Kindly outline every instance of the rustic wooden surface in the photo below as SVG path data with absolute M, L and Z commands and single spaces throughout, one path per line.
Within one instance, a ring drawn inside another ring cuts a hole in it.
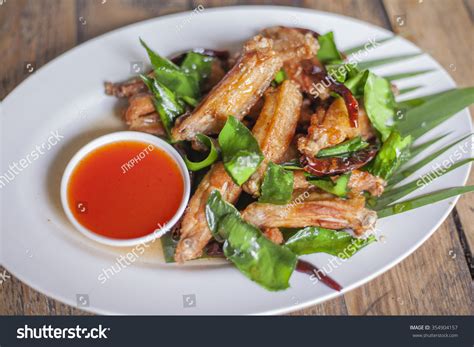
M 48 0 L 44 1 L 0 0 L 0 52 L 2 52 L 0 98 L 2 99 L 29 74 L 24 65 L 34 62 L 37 69 L 63 52 L 91 38 L 127 24 L 171 13 L 191 10 L 201 4 L 206 8 L 217 6 L 252 4 L 268 4 L 304 7 L 337 13 L 357 18 L 391 30 L 409 39 L 433 56 L 445 67 L 460 86 L 474 85 L 472 49 L 474 45 L 473 14 L 474 0 L 365 0 L 353 1 L 349 0 L 331 1 L 324 0 L 252 1 L 198 1 L 178 0 L 168 1 L 136 0 L 125 1 L 115 0 Z M 391 270 L 367 284 L 339 298 L 293 313 L 297 315 L 448 315 L 473 314 L 473 275 L 472 252 L 474 245 L 474 193 L 460 199 L 454 210 L 434 235 L 412 255 Z M 38 293 L 13 277 L 0 284 L 0 314 L 12 315 L 21 314 L 30 315 L 87 314 L 79 309 L 63 304 Z M 474 174 L 470 175 L 470 184 L 474 184 Z M 0 267 L 0 274 L 5 270 Z

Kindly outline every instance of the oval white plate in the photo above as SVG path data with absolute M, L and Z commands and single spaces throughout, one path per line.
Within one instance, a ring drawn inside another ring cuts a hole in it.
M 291 278 L 291 289 L 275 293 L 269 292 L 248 280 L 234 268 L 225 264 L 208 261 L 194 262 L 187 266 L 168 265 L 163 263 L 159 243 L 155 242 L 135 261 L 126 267 L 119 264 L 131 248 L 113 248 L 101 245 L 82 236 L 67 220 L 61 208 L 59 193 L 61 175 L 68 161 L 77 150 L 93 138 L 125 128 L 118 115 L 118 100 L 104 95 L 103 82 L 128 79 L 133 63 L 148 62 L 145 53 L 138 41 L 139 36 L 161 54 L 168 55 L 194 47 L 233 49 L 266 26 L 283 25 L 311 28 L 321 33 L 333 30 L 340 48 L 348 48 L 373 38 L 378 39 L 393 35 L 389 31 L 346 17 L 308 10 L 278 7 L 231 7 L 221 9 L 206 9 L 198 14 L 190 12 L 150 20 L 123 28 L 97 38 L 75 48 L 40 69 L 13 91 L 3 102 L 1 120 L 2 131 L 1 146 L 3 155 L 0 174 L 5 174 L 9 165 L 29 156 L 30 162 L 11 182 L 1 189 L 1 263 L 19 279 L 47 295 L 74 306 L 85 305 L 84 309 L 101 313 L 136 314 L 274 314 L 299 309 L 334 297 L 339 294 L 319 283 L 313 283 L 308 276 L 296 273 Z M 368 281 L 398 263 L 424 242 L 448 215 L 456 199 L 452 199 L 380 221 L 377 226 L 386 240 L 369 246 L 330 273 L 347 291 Z M 427 54 L 375 70 L 387 74 L 425 69 L 436 69 L 432 73 L 403 81 L 400 86 L 424 84 L 423 88 L 406 96 L 413 97 L 452 88 L 455 84 L 445 70 Z M 425 139 L 451 131 L 444 144 L 472 130 L 468 111 L 464 110 L 440 127 L 429 133 Z M 367 58 L 371 58 L 418 52 L 418 48 L 402 38 L 396 38 L 372 51 Z M 465 183 L 470 167 L 463 167 L 432 183 L 424 192 Z M 305 257 L 320 267 L 327 266 L 330 256 L 319 254 Z M 58 144 L 41 147 L 52 131 Z M 103 283 L 99 278 L 105 272 L 111 277 Z M 42 151 L 32 160 L 32 150 Z M 440 159 L 447 159 L 452 151 Z M 116 274 L 110 275 L 113 267 Z

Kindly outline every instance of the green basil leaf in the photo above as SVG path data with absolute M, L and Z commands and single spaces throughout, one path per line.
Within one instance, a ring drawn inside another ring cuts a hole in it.
M 222 151 L 224 166 L 229 174 L 238 185 L 241 185 L 248 180 L 258 167 L 263 159 L 263 155 L 257 142 L 247 127 L 240 122 L 233 116 L 229 116 L 225 125 L 219 135 L 218 141 Z
M 223 247 L 225 256 L 247 277 L 267 289 L 272 291 L 285 289 L 289 287 L 289 280 L 295 268 L 297 261 L 296 255 L 285 247 L 275 244 L 269 240 L 261 233 L 259 229 L 250 224 L 246 223 L 240 216 L 239 212 L 231 205 L 225 202 L 218 191 L 213 191 L 210 196 L 206 208 L 206 217 L 211 231 L 225 241 Z
M 293 172 L 286 170 L 280 166 L 271 162 L 270 162 L 267 168 L 261 188 L 261 195 L 258 202 L 276 204 L 287 204 L 291 200 L 293 189 L 294 177 Z
M 339 144 L 332 147 L 324 148 L 318 152 L 317 157 L 329 157 L 342 156 L 346 156 L 353 152 L 366 148 L 370 144 L 365 141 L 359 136 L 354 138 L 343 142 Z
M 329 177 L 320 178 L 312 177 L 313 176 L 307 177 L 307 181 L 311 184 L 325 191 L 340 197 L 346 197 L 348 192 L 348 185 L 350 178 L 351 173 L 350 172 L 340 176 L 335 182 Z
M 354 97 L 359 98 L 364 96 L 364 90 L 367 79 L 369 74 L 369 70 L 363 70 L 352 76 L 344 82 L 344 84 L 351 92 L 354 96 Z
M 417 208 L 435 203 L 451 197 L 466 193 L 473 192 L 474 190 L 474 186 L 465 186 L 461 187 L 453 187 L 430 193 L 388 206 L 378 211 L 377 212 L 378 217 L 382 218 L 405 212 Z
M 219 228 L 225 229 L 228 234 L 228 238 L 223 247 L 225 256 L 245 275 L 250 279 L 267 289 L 273 291 L 285 289 L 289 287 L 289 280 L 295 268 L 297 261 L 297 256 L 285 247 L 276 244 L 269 240 L 255 227 L 247 223 L 240 218 L 232 214 L 229 214 L 219 221 Z
M 320 47 L 317 53 L 318 60 L 324 64 L 331 63 L 340 62 L 344 59 L 337 48 L 334 40 L 334 36 L 333 32 L 329 32 L 319 36 L 318 40 Z
M 233 214 L 240 217 L 240 214 L 236 208 L 232 205 L 223 200 L 220 193 L 216 189 L 210 194 L 205 207 L 205 213 L 208 225 L 214 238 L 219 242 L 223 242 L 228 236 L 228 232 L 224 229 L 218 230 L 218 226 L 219 222 L 222 218 L 228 214 Z M 219 231 L 224 234 L 219 234 Z
M 382 141 L 386 140 L 390 134 L 391 129 L 388 123 L 393 121 L 396 106 L 391 88 L 391 84 L 385 79 L 369 72 L 367 78 L 364 89 L 364 105 L 368 116 L 372 124 L 381 135 Z
M 154 102 L 155 108 L 159 115 L 163 125 L 169 137 L 171 138 L 171 129 L 173 125 L 175 119 L 184 112 L 184 108 L 181 102 L 176 98 L 175 94 L 159 82 L 156 80 L 143 75 L 140 75 L 141 78 L 147 86 L 152 93 L 154 97 Z
M 299 230 L 290 237 L 287 240 L 285 244 L 292 252 L 298 255 L 301 255 L 317 253 L 325 253 L 333 255 L 343 259 L 348 259 L 359 250 L 376 240 L 375 236 L 371 235 L 366 238 L 359 238 L 353 237 L 349 232 L 331 230 L 318 227 L 306 227 L 306 228 Z
M 192 171 L 197 171 L 209 166 L 213 164 L 217 160 L 219 156 L 219 152 L 211 138 L 205 135 L 201 134 L 197 134 L 196 137 L 202 144 L 206 146 L 210 149 L 209 153 L 207 157 L 201 161 L 197 162 L 193 162 L 188 159 L 187 156 L 184 158 L 187 168 Z
M 343 84 L 345 81 L 358 75 L 360 72 L 357 67 L 357 63 L 342 63 L 340 64 L 329 64 L 325 66 L 327 72 L 330 77 L 335 80 Z
M 409 154 L 410 147 L 412 142 L 410 136 L 406 137 L 401 137 L 397 131 L 393 131 L 385 142 L 384 142 L 373 163 L 370 167 L 370 172 L 373 174 L 386 180 L 390 178 L 394 174 L 401 164 Z
M 468 87 L 444 92 L 431 97 L 419 106 L 409 109 L 401 121 L 397 122 L 397 128 L 402 136 L 411 135 L 415 139 L 453 116 L 458 112 L 474 103 L 474 87 Z
M 145 42 L 140 39 L 141 43 L 147 52 L 154 70 L 154 78 L 181 98 L 192 106 L 196 105 L 198 101 L 194 101 L 199 97 L 199 80 L 186 69 L 181 68 L 169 60 L 161 56 L 149 48 Z M 188 62 L 189 65 L 192 62 Z
M 149 48 L 147 44 L 140 38 L 139 40 L 142 45 L 146 50 L 154 70 L 161 69 L 172 70 L 179 71 L 179 67 L 172 62 L 166 58 L 162 57 L 151 49 L 152 48 Z
M 181 65 L 181 70 L 189 76 L 190 76 L 194 79 L 198 86 L 201 86 L 204 80 L 206 80 L 210 75 L 212 62 L 214 58 L 209 56 L 194 52 L 189 52 L 186 56 Z

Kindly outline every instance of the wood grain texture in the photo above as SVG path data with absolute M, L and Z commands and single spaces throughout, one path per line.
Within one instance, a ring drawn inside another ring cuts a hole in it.
M 401 0 L 343 0 L 337 1 L 315 0 L 287 0 L 275 1 L 220 0 L 204 1 L 181 0 L 173 1 L 131 0 L 106 0 L 98 1 L 76 0 L 60 0 L 33 1 L 8 1 L 0 7 L 0 29 L 13 34 L 0 36 L 0 50 L 5 53 L 0 68 L 0 98 L 4 97 L 30 73 L 24 68 L 25 62 L 33 62 L 39 67 L 63 52 L 82 42 L 119 27 L 149 18 L 180 11 L 191 10 L 201 4 L 206 8 L 218 6 L 254 4 L 272 4 L 307 7 L 351 16 L 394 31 L 408 38 L 427 51 L 447 69 L 460 86 L 474 85 L 471 51 L 473 46 L 472 10 L 474 6 L 472 0 L 446 2 L 442 0 Z M 309 308 L 291 313 L 295 315 L 347 315 L 434 314 L 473 314 L 472 281 L 466 259 L 466 252 L 472 251 L 474 243 L 474 193 L 461 199 L 455 211 L 427 242 L 399 265 L 367 284 L 343 296 Z M 37 314 L 52 315 L 86 314 L 81 310 L 62 304 L 39 293 L 12 277 L 0 286 L 0 314 Z M 400 26 L 397 21 L 398 15 L 405 15 L 406 25 Z M 470 179 L 474 184 L 474 175 Z

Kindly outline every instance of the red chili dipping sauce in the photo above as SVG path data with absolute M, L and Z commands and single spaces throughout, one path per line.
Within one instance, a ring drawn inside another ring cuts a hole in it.
M 120 141 L 104 145 L 96 149 L 83 158 L 75 168 L 69 180 L 67 192 L 69 206 L 78 222 L 90 231 L 103 236 L 116 239 L 129 239 L 141 237 L 150 234 L 173 217 L 181 204 L 184 192 L 184 180 L 178 165 L 165 151 L 147 143 L 132 141 Z

